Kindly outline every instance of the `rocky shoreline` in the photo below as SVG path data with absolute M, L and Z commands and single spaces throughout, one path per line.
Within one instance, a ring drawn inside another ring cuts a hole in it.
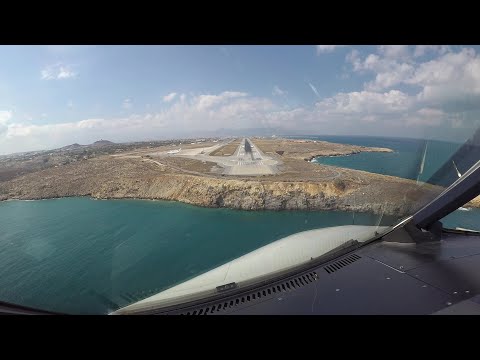
M 96 159 L 60 169 L 55 168 L 25 175 L 0 184 L 0 200 L 14 199 L 23 200 L 32 200 L 78 196 L 88 196 L 99 199 L 132 199 L 173 200 L 204 207 L 222 207 L 246 210 L 334 210 L 364 212 L 401 216 L 411 212 L 420 196 L 432 197 L 438 192 L 433 188 L 419 191 L 412 181 L 398 178 L 352 170 L 348 172 L 357 175 L 357 180 L 333 180 L 312 182 L 308 181 L 242 180 L 227 178 L 216 178 L 175 173 L 159 173 L 156 165 L 151 162 L 120 160 L 114 162 Z
M 332 185 L 295 182 L 288 183 L 282 182 L 277 183 L 241 182 L 232 180 L 220 181 L 192 176 L 178 176 L 174 178 L 164 178 L 159 182 L 151 183 L 141 189 L 128 186 L 107 185 L 91 191 L 79 191 L 45 192 L 40 194 L 24 193 L 11 197 L 0 196 L 0 200 L 37 200 L 87 196 L 92 198 L 105 200 L 114 199 L 132 199 L 177 201 L 201 207 L 216 208 L 222 207 L 243 210 L 274 210 L 278 211 L 289 210 L 297 210 L 316 211 L 314 210 L 369 212 L 392 215 L 407 213 L 409 208 L 408 204 L 381 203 L 382 202 L 356 203 L 348 197 L 343 195 Z
M 176 165 L 162 165 L 141 156 L 102 156 L 57 167 L 52 167 L 13 178 L 9 180 L 0 182 L 0 200 L 33 200 L 83 196 L 99 199 L 136 199 L 177 201 L 203 207 L 221 207 L 246 210 L 329 210 L 350 211 L 402 216 L 413 213 L 419 205 L 435 197 L 442 189 L 431 185 L 418 186 L 415 181 L 361 171 L 308 163 L 302 160 L 305 156 L 319 154 L 313 149 L 303 154 L 299 153 L 297 159 L 281 157 L 285 168 L 282 174 L 264 177 L 250 178 L 241 178 L 224 177 L 212 174 L 209 169 L 210 165 L 190 160 L 184 164 Z M 326 151 L 320 156 L 343 156 L 364 151 L 380 151 L 389 152 L 393 150 L 380 148 L 356 148 Z M 476 199 L 465 206 L 480 207 L 480 199 Z
M 325 155 L 313 155 L 309 157 L 304 159 L 305 161 L 310 162 L 317 158 L 328 157 L 339 157 L 350 156 L 358 154 L 362 152 L 363 151 L 353 151 L 353 152 L 345 154 L 341 154 Z
M 310 162 L 314 159 L 316 158 L 323 157 L 333 157 L 350 156 L 362 153 L 363 152 L 385 152 L 389 153 L 394 152 L 392 149 L 386 148 L 363 148 L 359 149 L 353 150 L 346 152 L 330 153 L 326 154 L 322 154 L 314 153 L 308 154 L 308 156 L 304 158 L 305 161 Z

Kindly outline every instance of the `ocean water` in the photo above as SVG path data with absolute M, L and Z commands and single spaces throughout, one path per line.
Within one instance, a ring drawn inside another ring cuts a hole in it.
M 363 146 L 384 147 L 392 149 L 394 153 L 362 153 L 346 156 L 324 157 L 318 157 L 312 162 L 394 176 L 416 180 L 427 181 L 457 150 L 462 144 L 439 141 L 398 138 L 383 138 L 359 136 L 303 136 L 304 139 L 318 140 Z M 480 231 L 480 209 L 471 208 L 467 211 L 463 210 L 458 210 L 449 215 L 442 220 L 445 227 L 460 227 Z M 422 161 L 424 166 L 420 173 Z
M 347 156 L 325 157 L 318 157 L 313 161 L 323 164 L 360 170 L 387 175 L 423 181 L 427 181 L 456 151 L 462 144 L 439 141 L 397 138 L 385 138 L 350 136 L 311 136 L 305 138 L 348 144 L 376 147 L 383 147 L 392 149 L 394 153 L 384 153 L 380 152 L 362 153 Z M 423 161 L 423 170 L 419 170 Z
M 48 310 L 77 314 L 104 314 L 184 281 L 264 245 L 296 232 L 324 227 L 354 224 L 372 225 L 378 223 L 379 217 L 372 214 L 355 214 L 355 219 L 350 212 L 284 212 L 262 211 L 254 212 L 225 209 L 207 209 L 174 202 L 134 200 L 95 200 L 87 198 L 67 198 L 37 201 L 12 201 L 0 202 L 0 300 Z M 368 153 L 342 157 L 320 158 L 316 160 L 321 163 L 416 179 L 423 158 L 424 142 L 417 140 L 372 138 L 368 137 L 325 137 L 312 137 L 321 140 L 369 146 L 390 147 L 395 153 Z M 429 142 L 428 149 L 420 179 L 428 178 L 460 145 L 438 142 Z M 480 209 L 458 210 L 443 220 L 445 226 L 480 230 Z M 395 219 L 384 217 L 381 224 L 389 225 Z
M 188 279 L 271 242 L 296 232 L 324 227 L 353 224 L 352 213 L 338 212 L 284 212 L 262 211 L 256 212 L 202 208 L 174 202 L 135 200 L 113 200 L 105 201 L 86 198 L 65 198 L 39 201 L 8 201 L 0 203 L 0 300 L 50 310 L 78 314 L 102 314 L 146 297 Z M 377 215 L 355 214 L 355 224 L 377 224 L 379 219 Z M 383 218 L 382 224 L 391 224 L 392 218 Z
M 458 210 L 450 214 L 441 220 L 444 227 L 451 228 L 459 227 L 461 228 L 480 231 L 480 209 L 476 208 L 472 208 L 467 210 Z

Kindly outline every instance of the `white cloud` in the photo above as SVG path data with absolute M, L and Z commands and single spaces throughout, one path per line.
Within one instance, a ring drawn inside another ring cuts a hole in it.
M 332 97 L 323 99 L 315 104 L 313 110 L 302 107 L 283 111 L 274 110 L 266 114 L 265 118 L 269 125 L 291 130 L 306 129 L 311 129 L 320 133 L 336 133 L 353 134 L 357 133 L 381 135 L 387 133 L 396 135 L 401 134 L 411 136 L 412 128 L 419 129 L 424 129 L 443 124 L 447 115 L 442 111 L 434 108 L 424 108 L 418 109 L 418 104 L 416 98 L 398 90 L 391 90 L 387 92 L 362 91 L 358 92 L 339 93 Z
M 317 54 L 324 53 L 326 53 L 333 52 L 335 49 L 347 46 L 345 45 L 316 45 Z
M 173 92 L 164 96 L 163 101 L 168 104 L 161 112 L 151 112 L 148 107 L 143 114 L 137 114 L 120 118 L 90 119 L 70 123 L 35 125 L 12 122 L 12 111 L 0 111 L 0 153 L 48 148 L 65 145 L 72 142 L 89 143 L 103 137 L 116 142 L 175 135 L 175 131 L 206 131 L 221 128 L 276 127 L 293 130 L 309 130 L 321 133 L 362 133 L 403 135 L 420 134 L 420 129 L 469 129 L 480 117 L 480 58 L 473 49 L 464 48 L 455 52 L 448 46 L 419 45 L 415 47 L 399 46 L 378 46 L 375 53 L 364 55 L 354 48 L 346 57 L 346 62 L 352 65 L 353 75 L 369 76 L 360 91 L 342 92 L 327 98 L 322 98 L 313 84 L 307 83 L 318 100 L 313 106 L 281 107 L 267 98 L 255 97 L 245 92 L 229 91 L 213 94 L 182 94 Z M 42 79 L 65 79 L 74 74 L 70 67 L 60 64 L 42 70 Z M 336 50 L 334 45 L 319 45 L 316 50 L 324 53 Z M 272 95 L 284 96 L 288 93 L 277 85 L 272 88 Z M 122 104 L 123 109 L 133 109 L 133 101 L 128 97 Z M 468 109 L 478 109 L 478 116 L 467 115 Z M 70 100 L 66 106 L 70 107 L 74 105 Z
M 418 114 L 419 114 L 426 117 L 439 117 L 444 115 L 444 113 L 443 111 L 439 109 L 429 108 L 423 108 L 419 110 L 418 109 Z
M 0 137 L 1 139 L 2 134 L 6 132 L 8 129 L 7 122 L 11 119 L 12 115 L 12 111 L 10 111 L 0 110 Z
M 76 75 L 75 73 L 66 67 L 60 67 L 57 77 L 59 79 L 65 79 L 75 77 Z
M 407 126 L 414 125 L 420 125 L 433 126 L 442 124 L 446 118 L 446 114 L 442 111 L 438 109 L 430 108 L 422 108 L 414 113 L 413 115 L 407 117 L 405 123 Z
M 446 120 L 451 124 L 452 128 L 456 129 L 463 128 L 472 128 L 472 124 L 474 129 L 478 129 L 480 126 L 480 119 L 476 115 L 476 119 L 472 121 L 467 119 L 467 115 L 464 111 L 459 113 L 452 113 L 446 114 Z
M 378 47 L 379 53 L 388 58 L 400 60 L 399 59 L 405 60 L 409 59 L 411 55 L 410 52 L 408 45 L 381 45 L 379 46 Z
M 44 149 L 62 146 L 75 142 L 82 143 L 90 143 L 101 138 L 117 141 L 126 141 L 165 136 L 183 130 L 200 131 L 213 130 L 224 127 L 233 128 L 258 127 L 267 124 L 265 115 L 277 109 L 269 99 L 252 97 L 242 92 L 227 91 L 216 95 L 210 94 L 192 96 L 182 95 L 183 101 L 173 102 L 171 106 L 164 110 L 156 113 L 149 112 L 131 115 L 127 117 L 115 118 L 88 119 L 69 123 L 36 125 L 17 123 L 7 124 L 7 130 L 0 134 L 0 153 L 8 153 L 31 150 Z
M 360 71 L 362 67 L 362 62 L 360 56 L 360 52 L 356 49 L 352 49 L 346 56 L 345 58 L 346 62 L 351 63 L 353 67 L 353 71 Z
M 418 134 L 424 129 L 447 124 L 448 114 L 437 108 L 429 106 L 422 106 L 416 97 L 398 90 L 379 92 L 365 90 L 354 92 L 342 92 L 328 98 L 321 99 L 313 106 L 307 107 L 303 106 L 287 109 L 280 107 L 267 98 L 255 97 L 243 92 L 227 91 L 216 94 L 176 95 L 181 101 L 173 101 L 164 109 L 158 112 L 147 112 L 118 118 L 96 118 L 60 124 L 52 123 L 40 125 L 16 123 L 11 123 L 12 112 L 0 112 L 4 130 L 0 129 L 0 153 L 45 149 L 63 146 L 74 142 L 86 144 L 102 138 L 117 142 L 166 137 L 181 136 L 184 131 L 195 133 L 223 128 L 232 129 L 265 127 L 285 129 L 291 131 L 310 131 L 314 133 L 361 134 L 379 135 L 387 133 L 398 135 Z M 451 127 L 459 126 L 460 122 L 451 120 Z M 131 104 L 131 100 L 127 99 L 126 103 Z
M 67 104 L 67 108 L 70 109 L 72 109 L 74 105 L 72 100 L 69 100 Z
M 238 92 L 226 91 L 216 95 L 201 95 L 196 98 L 196 107 L 200 110 L 205 110 L 214 106 L 222 103 L 230 99 L 245 97 L 249 94 L 242 92 Z
M 56 77 L 53 75 L 53 71 L 52 71 L 49 69 L 43 69 L 41 72 L 41 78 L 44 79 L 48 80 L 53 79 Z
M 423 107 L 440 107 L 454 111 L 458 111 L 462 108 L 480 108 L 480 58 L 472 48 L 464 48 L 457 52 L 452 52 L 449 46 L 417 46 L 413 55 L 418 58 L 428 52 L 432 52 L 438 55 L 432 60 L 420 63 L 410 57 L 404 47 L 379 47 L 379 54 L 370 54 L 362 58 L 359 52 L 354 50 L 347 55 L 346 61 L 352 64 L 353 71 L 360 73 L 374 73 L 374 79 L 363 84 L 366 91 L 382 91 L 400 85 L 413 86 L 411 91 L 417 93 L 417 99 Z
M 132 108 L 133 106 L 132 100 L 130 98 L 126 98 L 122 103 L 122 108 L 127 110 Z
M 409 95 L 397 90 L 392 90 L 388 92 L 382 93 L 367 91 L 344 93 L 339 93 L 333 97 L 324 99 L 316 104 L 316 108 L 324 114 L 354 114 L 361 115 L 384 114 L 389 114 L 407 111 L 412 105 L 414 100 Z
M 279 110 L 275 109 L 266 113 L 263 119 L 263 125 L 268 128 L 280 128 L 288 130 L 297 130 L 300 128 L 311 128 L 325 121 L 315 110 L 311 110 L 299 107 L 289 110 Z
M 405 83 L 421 86 L 422 90 L 418 95 L 419 100 L 437 104 L 449 102 L 463 103 L 467 100 L 478 105 L 480 102 L 480 58 L 473 49 L 465 48 L 457 53 L 449 52 L 433 60 L 421 64 L 410 78 Z
M 382 57 L 376 54 L 369 54 L 362 62 L 358 51 L 354 50 L 347 56 L 346 60 L 352 64 L 354 72 L 364 72 L 368 71 L 376 73 L 374 80 L 366 83 L 365 86 L 366 90 L 379 91 L 393 87 L 393 86 L 403 82 L 411 76 L 416 68 L 413 65 L 406 62 L 400 62 L 393 58 L 391 53 L 402 52 L 395 47 L 393 51 L 391 47 L 386 48 L 382 48 L 383 53 L 387 53 L 389 57 Z
M 8 111 L 2 110 L 0 112 L 0 125 L 4 125 L 11 119 L 12 115 L 12 111 Z
M 177 95 L 177 93 L 175 92 L 173 92 L 163 97 L 163 101 L 166 102 L 171 102 Z
M 417 45 L 415 48 L 414 53 L 414 57 L 420 57 L 425 55 L 428 53 L 444 54 L 447 52 L 451 51 L 450 47 L 446 45 Z
M 405 81 L 411 76 L 414 71 L 414 67 L 412 65 L 405 63 L 398 63 L 394 61 L 392 62 L 384 62 L 383 67 L 384 65 L 384 70 L 379 71 L 376 75 L 373 81 L 369 82 L 365 85 L 366 89 L 370 90 L 379 91 L 390 88 Z
M 287 95 L 287 91 L 283 90 L 276 85 L 273 88 L 272 95 L 281 96 L 285 96 Z
M 309 83 L 308 83 L 311 89 L 314 93 L 316 96 L 320 98 L 320 96 L 316 88 L 313 84 Z
M 60 63 L 59 63 L 52 65 L 48 66 L 42 70 L 41 71 L 41 78 L 45 80 L 61 79 L 65 79 L 74 78 L 78 75 L 72 70 L 71 65 L 67 65 Z

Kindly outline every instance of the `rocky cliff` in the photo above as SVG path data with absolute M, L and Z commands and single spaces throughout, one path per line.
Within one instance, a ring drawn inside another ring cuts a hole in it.
M 422 198 L 433 198 L 440 190 L 431 186 L 417 187 L 413 181 L 387 176 L 352 170 L 348 170 L 350 178 L 319 181 L 280 181 L 264 179 L 258 180 L 240 180 L 225 178 L 189 175 L 170 170 L 166 171 L 155 163 L 133 159 L 115 159 L 99 158 L 57 168 L 52 168 L 25 175 L 0 184 L 0 200 L 13 199 L 35 199 L 77 196 L 90 196 L 101 199 L 128 198 L 174 200 L 205 207 L 224 207 L 249 210 L 340 210 L 382 213 L 396 215 L 402 215 L 412 211 Z

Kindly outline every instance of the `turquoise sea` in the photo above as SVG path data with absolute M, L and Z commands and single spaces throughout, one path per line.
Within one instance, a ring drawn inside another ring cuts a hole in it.
M 356 145 L 376 147 L 385 147 L 393 150 L 393 153 L 373 152 L 366 152 L 347 156 L 321 157 L 315 159 L 316 162 L 328 165 L 350 168 L 399 177 L 423 181 L 427 181 L 462 144 L 439 141 L 397 138 L 386 138 L 346 136 L 306 136 L 304 138 Z M 424 165 L 422 171 L 420 172 L 422 161 Z
M 0 201 L 0 300 L 50 310 L 78 314 L 103 314 L 179 283 L 271 242 L 295 232 L 324 227 L 351 224 L 378 224 L 378 216 L 371 214 L 355 214 L 344 212 L 283 212 L 263 211 L 255 212 L 201 208 L 174 202 L 134 200 L 95 200 L 87 198 L 67 198 L 37 201 Z M 418 149 L 423 149 L 421 142 L 398 139 L 384 139 L 349 137 L 314 137 L 323 140 L 393 148 L 395 153 L 374 153 L 317 159 L 318 162 L 416 179 L 418 166 L 411 166 L 412 161 L 418 162 Z M 443 221 L 446 226 L 480 230 L 480 210 L 474 209 L 468 211 L 457 211 Z M 446 157 L 458 144 L 439 143 L 435 153 Z M 424 175 L 435 171 L 439 164 L 435 164 L 435 157 L 425 159 Z M 393 219 L 384 217 L 381 224 L 389 224 Z
M 392 149 L 394 153 L 361 153 L 347 156 L 321 157 L 316 158 L 313 162 L 329 165 L 360 170 L 428 182 L 430 178 L 457 150 L 462 144 L 439 141 L 398 138 L 382 138 L 359 136 L 302 136 L 302 138 L 365 146 L 384 147 Z M 480 231 L 480 209 L 473 209 L 466 210 L 458 210 L 446 217 L 442 221 L 445 227 L 461 227 Z
M 66 198 L 38 201 L 9 201 L 0 203 L 0 300 L 46 309 L 79 314 L 104 313 L 145 297 L 190 278 L 273 241 L 299 231 L 323 227 L 353 224 L 352 213 L 334 212 L 277 212 L 269 211 L 253 212 L 224 209 L 201 208 L 176 202 L 133 200 L 95 200 L 87 198 Z M 365 214 L 355 214 L 355 224 L 377 224 L 378 216 Z M 393 219 L 383 218 L 383 224 L 388 224 Z

